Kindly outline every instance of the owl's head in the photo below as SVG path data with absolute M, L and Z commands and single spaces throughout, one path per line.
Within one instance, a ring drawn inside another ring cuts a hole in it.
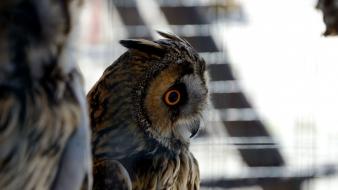
M 187 41 L 171 34 L 159 32 L 164 39 L 153 41 L 143 39 L 133 40 L 123 40 L 119 42 L 129 50 L 120 57 L 117 61 L 107 68 L 100 80 L 89 94 L 89 100 L 91 109 L 97 111 L 91 113 L 93 129 L 99 135 L 94 135 L 94 140 L 100 136 L 99 131 L 108 131 L 104 129 L 108 126 L 119 131 L 119 139 L 126 138 L 132 139 L 130 142 L 131 145 L 136 139 L 145 138 L 146 146 L 150 144 L 156 144 L 152 147 L 162 147 L 176 152 L 189 144 L 189 139 L 195 135 L 199 129 L 200 125 L 201 114 L 205 107 L 207 102 L 208 94 L 206 76 L 206 65 L 204 61 Z M 121 137 L 121 134 L 132 133 L 134 137 Z M 102 103 L 96 104 L 97 101 Z
M 160 35 L 166 38 L 157 41 L 141 40 L 122 40 L 120 43 L 129 49 L 129 53 L 133 55 L 135 66 L 140 70 L 144 71 L 143 75 L 136 77 L 138 81 L 134 87 L 133 92 L 134 104 L 136 112 L 134 116 L 137 121 L 139 126 L 151 137 L 167 148 L 174 149 L 181 145 L 188 144 L 191 137 L 195 136 L 199 129 L 200 125 L 201 113 L 204 109 L 206 105 L 208 96 L 206 69 L 206 65 L 204 61 L 186 40 L 180 38 L 175 35 L 159 32 Z

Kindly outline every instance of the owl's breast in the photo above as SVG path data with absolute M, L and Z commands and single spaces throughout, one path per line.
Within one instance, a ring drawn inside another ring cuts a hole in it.
M 155 190 L 195 190 L 199 189 L 200 178 L 199 173 L 199 169 L 198 164 L 192 153 L 187 150 L 182 152 L 178 155 L 172 157 L 165 154 L 156 154 L 150 157 L 145 158 L 134 161 L 135 164 L 128 171 L 131 177 L 132 182 L 133 190 L 140 190 L 144 189 Z

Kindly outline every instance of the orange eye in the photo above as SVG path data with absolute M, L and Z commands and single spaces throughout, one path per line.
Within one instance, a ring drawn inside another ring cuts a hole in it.
M 164 101 L 167 105 L 172 106 L 173 106 L 179 103 L 181 97 L 180 97 L 181 95 L 179 91 L 174 89 L 172 90 L 167 91 L 164 95 Z

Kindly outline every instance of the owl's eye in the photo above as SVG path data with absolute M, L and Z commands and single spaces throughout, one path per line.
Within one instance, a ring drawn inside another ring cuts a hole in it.
M 181 93 L 178 90 L 174 89 L 170 89 L 172 90 L 168 90 L 164 95 L 164 102 L 169 106 L 173 106 L 177 105 L 180 101 L 181 97 Z

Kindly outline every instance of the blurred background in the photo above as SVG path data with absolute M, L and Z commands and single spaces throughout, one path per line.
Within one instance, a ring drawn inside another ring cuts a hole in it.
M 290 0 L 91 0 L 85 4 L 78 32 L 75 50 L 80 67 L 85 77 L 87 92 L 102 74 L 103 70 L 125 51 L 117 41 L 127 38 L 140 38 L 157 39 L 156 30 L 172 32 L 188 40 L 207 62 L 210 78 L 209 86 L 211 95 L 210 105 L 205 115 L 204 127 L 197 138 L 192 140 L 191 149 L 199 162 L 203 189 L 270 190 L 338 190 L 338 148 L 338 118 L 336 109 L 338 108 L 338 39 L 334 37 L 324 37 L 325 26 L 322 20 L 322 13 L 315 9 L 317 0 L 304 0 L 300 1 Z

